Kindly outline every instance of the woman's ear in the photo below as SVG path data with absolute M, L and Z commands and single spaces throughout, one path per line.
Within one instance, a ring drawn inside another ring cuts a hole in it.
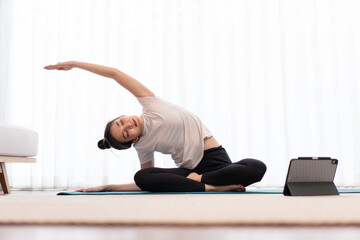
M 140 138 L 138 137 L 131 142 L 134 143 L 138 142 Z

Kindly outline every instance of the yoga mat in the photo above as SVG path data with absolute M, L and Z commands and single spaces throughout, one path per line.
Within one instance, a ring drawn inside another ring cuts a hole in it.
M 262 190 L 248 190 L 244 192 L 159 192 L 137 191 L 125 191 L 119 192 L 115 191 L 109 192 L 76 192 L 72 191 L 68 192 L 60 192 L 56 195 L 137 195 L 152 194 L 150 195 L 159 194 L 212 194 L 282 194 L 284 190 L 276 189 L 266 189 Z M 360 189 L 338 189 L 339 193 L 360 193 Z
M 119 192 L 115 191 L 107 192 L 60 192 L 56 195 L 130 195 L 157 194 L 278 194 L 282 193 L 282 190 L 248 190 L 250 191 L 242 192 L 158 192 L 138 191 L 123 191 Z

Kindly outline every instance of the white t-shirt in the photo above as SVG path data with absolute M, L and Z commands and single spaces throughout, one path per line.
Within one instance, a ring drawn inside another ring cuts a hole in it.
M 202 158 L 204 153 L 204 139 L 206 138 L 213 137 L 211 133 L 201 121 L 198 117 L 185 109 L 173 104 L 167 102 L 157 97 L 142 97 L 137 99 L 143 107 L 143 112 L 142 116 L 144 120 L 144 129 L 139 141 L 134 144 L 136 150 L 141 164 L 154 160 L 154 152 L 157 151 L 166 154 L 171 154 L 172 158 L 175 162 L 176 166 L 190 169 L 194 169 L 198 165 Z

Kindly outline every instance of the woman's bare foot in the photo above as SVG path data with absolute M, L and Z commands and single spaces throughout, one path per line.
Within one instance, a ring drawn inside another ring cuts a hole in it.
M 197 174 L 196 172 L 192 172 L 186 177 L 188 178 L 196 181 L 201 182 L 202 175 Z
M 245 187 L 243 185 L 237 184 L 231 185 L 217 186 L 213 185 L 205 184 L 205 191 L 217 191 L 222 192 L 233 191 L 237 191 L 242 192 L 246 191 Z M 203 175 L 200 175 L 195 172 L 191 172 L 187 177 L 188 178 L 196 181 L 201 182 L 202 176 Z
M 205 184 L 205 191 L 216 191 L 223 192 L 232 191 L 245 192 L 246 190 L 246 188 L 242 185 L 239 184 L 235 185 L 231 185 L 217 186 L 213 185 Z

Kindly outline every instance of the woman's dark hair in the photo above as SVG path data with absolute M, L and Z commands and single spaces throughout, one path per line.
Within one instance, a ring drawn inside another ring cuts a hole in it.
M 131 147 L 133 143 L 132 141 L 122 143 L 118 141 L 112 136 L 110 132 L 110 128 L 113 123 L 117 118 L 115 118 L 107 123 L 106 126 L 104 133 L 104 139 L 99 140 L 98 145 L 99 148 L 103 150 L 111 148 L 111 147 L 120 150 L 127 149 Z

